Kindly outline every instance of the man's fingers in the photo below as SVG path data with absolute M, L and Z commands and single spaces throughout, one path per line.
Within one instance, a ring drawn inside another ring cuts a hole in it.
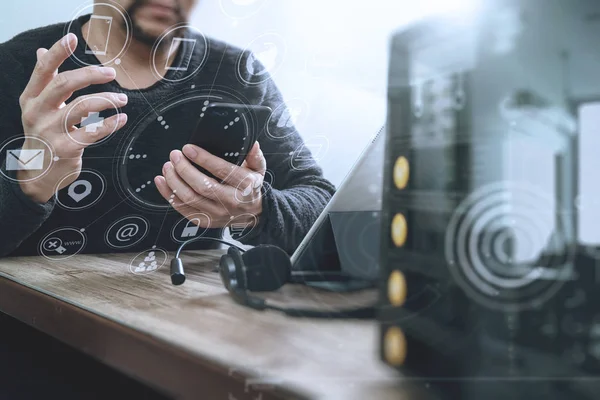
M 208 177 L 197 169 L 180 151 L 175 150 L 171 152 L 170 157 L 171 161 L 175 168 L 179 177 L 189 185 L 195 192 L 203 197 L 216 201 L 226 201 L 228 196 L 233 196 L 234 193 L 233 188 L 223 185 L 213 179 Z
M 159 192 L 171 205 L 175 209 L 184 216 L 199 212 L 197 210 L 191 207 L 186 205 L 175 195 L 173 195 L 172 191 L 168 185 L 165 178 L 162 176 L 156 176 L 154 180 L 156 186 Z
M 234 188 L 238 187 L 244 181 L 248 182 L 248 176 L 251 175 L 249 171 L 239 166 L 230 163 L 220 158 L 197 146 L 188 144 L 183 147 L 183 152 L 187 158 L 197 165 L 202 167 L 214 175 L 216 178 Z M 253 185 L 256 178 L 252 175 L 251 179 Z
M 167 184 L 171 190 L 172 194 L 176 194 L 183 203 L 191 207 L 204 209 L 207 204 L 213 202 L 209 199 L 201 196 L 197 193 L 184 181 L 179 176 L 171 162 L 167 162 L 163 167 L 163 176 L 165 177 Z
M 75 144 L 77 148 L 84 148 L 101 140 L 124 126 L 127 121 L 127 114 L 121 113 L 112 116 L 103 121 L 101 125 L 85 126 L 68 133 L 69 139 L 71 141 Z
M 66 119 L 65 126 L 70 127 L 81 123 L 83 118 L 87 118 L 89 113 L 98 112 L 111 108 L 125 106 L 128 100 L 127 95 L 123 94 L 104 92 L 104 93 L 82 96 L 70 103 L 69 106 L 64 108 L 63 112 Z
M 52 109 L 57 108 L 70 97 L 74 92 L 95 84 L 103 84 L 114 80 L 116 76 L 116 71 L 110 67 L 105 67 L 89 66 L 87 67 L 63 72 L 57 75 L 52 80 L 41 92 L 38 99 L 40 107 L 44 109 Z
M 266 172 L 267 167 L 265 158 L 260 148 L 259 142 L 257 140 L 254 144 L 247 156 L 245 161 L 246 167 L 254 171 L 260 173 L 263 177 Z
M 22 94 L 24 98 L 32 98 L 38 96 L 53 79 L 57 70 L 68 57 L 70 56 L 77 45 L 78 39 L 73 33 L 69 33 L 60 40 L 55 43 L 49 50 L 42 49 L 37 51 L 38 60 L 28 83 Z

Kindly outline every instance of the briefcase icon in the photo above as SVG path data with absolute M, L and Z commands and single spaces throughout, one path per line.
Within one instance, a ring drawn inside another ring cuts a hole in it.
M 200 219 L 198 218 L 194 218 L 187 222 L 187 223 L 182 232 L 181 237 L 183 238 L 196 236 L 199 230 Z M 196 225 L 192 222 L 197 221 L 195 222 L 199 225 Z
M 8 150 L 6 158 L 6 170 L 42 170 L 44 166 L 44 160 L 45 150 L 41 149 L 33 149 L 29 150 L 17 149 L 15 150 Z

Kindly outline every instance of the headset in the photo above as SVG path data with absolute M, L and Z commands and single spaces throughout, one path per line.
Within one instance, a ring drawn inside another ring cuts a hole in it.
M 181 251 L 190 243 L 202 240 L 218 242 L 229 246 L 227 253 L 221 256 L 219 264 L 219 273 L 224 286 L 232 297 L 237 303 L 256 310 L 274 310 L 293 317 L 323 318 L 370 319 L 375 317 L 376 305 L 344 310 L 327 311 L 291 308 L 286 308 L 268 304 L 265 299 L 251 295 L 250 292 L 265 292 L 274 291 L 289 283 L 305 284 L 312 282 L 335 282 L 354 281 L 355 279 L 347 275 L 333 271 L 322 272 L 302 271 L 292 271 L 291 259 L 284 250 L 274 245 L 260 245 L 246 250 L 235 244 L 222 239 L 206 237 L 197 237 L 189 240 L 181 244 L 170 264 L 171 281 L 173 285 L 182 285 L 185 281 L 185 275 L 181 258 Z

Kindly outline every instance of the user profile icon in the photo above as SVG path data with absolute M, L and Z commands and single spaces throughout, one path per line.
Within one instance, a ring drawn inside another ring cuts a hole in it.
M 147 275 L 155 272 L 167 263 L 168 253 L 164 250 L 155 246 L 139 253 L 130 261 L 129 268 L 130 272 L 136 275 Z

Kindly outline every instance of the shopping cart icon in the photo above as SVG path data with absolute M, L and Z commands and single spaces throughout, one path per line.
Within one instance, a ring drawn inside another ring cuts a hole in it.
M 242 222 L 238 223 L 235 223 L 231 224 L 230 229 L 231 234 L 234 236 L 241 236 L 244 232 L 251 224 L 251 222 Z

